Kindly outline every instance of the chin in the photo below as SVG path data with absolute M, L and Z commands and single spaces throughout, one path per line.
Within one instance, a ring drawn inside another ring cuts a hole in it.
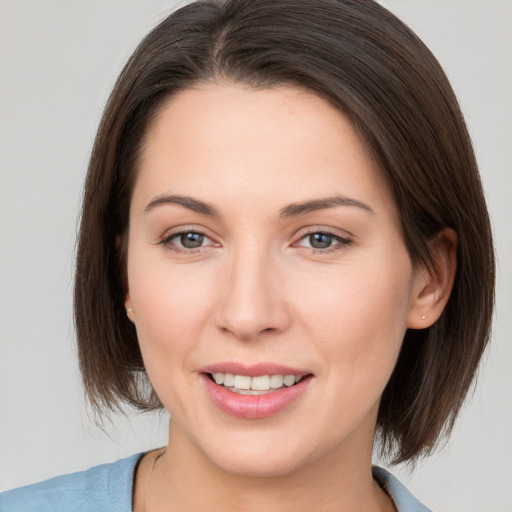
M 296 457 L 291 456 L 281 455 L 269 457 L 267 453 L 261 453 L 257 455 L 241 453 L 232 453 L 230 457 L 225 457 L 212 461 L 222 470 L 228 473 L 244 477 L 272 478 L 285 476 L 290 474 L 302 467 L 301 461 L 298 461 Z
M 319 455 L 311 452 L 304 440 L 294 439 L 288 433 L 287 439 L 282 436 L 275 436 L 275 432 L 270 436 L 253 434 L 247 435 L 239 435 L 233 434 L 229 436 L 228 442 L 218 442 L 214 445 L 204 446 L 202 452 L 209 458 L 210 462 L 222 471 L 238 476 L 268 478 L 288 475 L 307 465 Z

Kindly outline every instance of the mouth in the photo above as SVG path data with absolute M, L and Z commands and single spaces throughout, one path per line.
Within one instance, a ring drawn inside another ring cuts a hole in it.
M 303 379 L 309 375 L 298 375 L 290 374 L 284 375 L 278 374 L 254 376 L 216 372 L 214 373 L 206 373 L 207 377 L 216 384 L 233 393 L 256 396 L 272 393 L 284 388 L 288 388 L 296 385 Z
M 233 363 L 223 363 L 204 368 L 200 373 L 207 395 L 215 406 L 228 415 L 246 419 L 260 419 L 273 416 L 283 411 L 295 403 L 300 403 L 301 398 L 310 388 L 314 375 L 303 371 L 283 366 L 271 364 L 258 364 L 249 366 Z

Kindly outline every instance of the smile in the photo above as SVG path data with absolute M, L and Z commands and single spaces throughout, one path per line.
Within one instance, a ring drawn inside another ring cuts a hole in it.
M 205 387 L 206 394 L 214 406 L 224 413 L 235 417 L 247 419 L 263 419 L 277 414 L 297 403 L 310 387 L 314 379 L 314 375 L 303 370 L 270 363 L 262 363 L 250 365 L 227 362 L 212 365 L 201 369 L 199 374 Z
M 234 393 L 245 395 L 261 395 L 274 392 L 285 387 L 290 387 L 301 381 L 304 376 L 288 375 L 262 375 L 253 377 L 246 375 L 239 375 L 228 373 L 223 373 L 218 372 L 210 374 L 210 378 L 217 384 Z

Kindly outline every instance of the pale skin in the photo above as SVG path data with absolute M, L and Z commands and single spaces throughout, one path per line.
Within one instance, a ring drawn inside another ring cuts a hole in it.
M 426 328 L 438 319 L 449 297 L 455 272 L 456 234 L 447 229 L 433 240 L 434 267 L 413 267 L 403 240 L 395 205 L 382 177 L 348 119 L 320 97 L 288 86 L 258 91 L 233 84 L 207 84 L 179 93 L 164 106 L 148 130 L 130 209 L 126 308 L 135 325 L 148 376 L 171 417 L 167 450 L 146 454 L 137 470 L 134 495 L 135 512 L 186 511 L 393 511 L 396 507 L 371 476 L 372 448 L 380 398 L 397 359 L 406 328 Z M 252 364 L 264 361 L 301 368 L 313 375 L 306 392 L 282 411 L 268 418 L 252 419 L 234 417 L 219 409 L 206 394 L 199 370 L 206 365 L 228 360 Z M 188 235 L 196 238 L 197 247 L 183 247 Z

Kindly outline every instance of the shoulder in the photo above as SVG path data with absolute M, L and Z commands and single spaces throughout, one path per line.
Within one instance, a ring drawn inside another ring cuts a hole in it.
M 401 482 L 390 473 L 384 469 L 377 466 L 373 466 L 372 471 L 374 478 L 389 495 L 392 499 L 396 507 L 398 512 L 431 512 L 428 508 L 419 502 L 406 488 Z
M 134 470 L 142 454 L 139 454 L 111 463 L 93 467 L 88 470 L 57 477 L 38 483 L 0 493 L 0 512 L 93 512 L 107 510 L 114 512 L 131 512 L 132 491 Z

